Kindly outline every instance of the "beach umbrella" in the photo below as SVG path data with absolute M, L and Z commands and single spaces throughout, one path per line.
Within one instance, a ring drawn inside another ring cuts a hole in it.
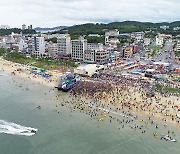
M 67 70 L 66 72 L 67 74 L 71 74 L 71 70 Z
M 180 108 L 180 106 L 176 105 L 173 107 Z
M 31 69 L 36 70 L 37 70 L 37 67 L 33 66 L 31 66 Z
M 120 96 L 116 96 L 116 97 L 119 101 L 120 97 Z

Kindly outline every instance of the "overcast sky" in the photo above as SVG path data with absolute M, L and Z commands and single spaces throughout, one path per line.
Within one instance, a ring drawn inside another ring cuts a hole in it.
M 51 27 L 63 25 L 70 25 L 86 23 L 93 22 L 93 23 L 100 22 L 105 23 L 117 21 L 133 20 L 140 21 L 160 22 L 165 21 L 173 21 L 180 20 L 180 0 L 0 0 L 0 25 L 9 25 L 12 27 L 21 27 L 22 24 L 30 25 L 31 24 L 35 27 L 39 26 L 44 27 Z

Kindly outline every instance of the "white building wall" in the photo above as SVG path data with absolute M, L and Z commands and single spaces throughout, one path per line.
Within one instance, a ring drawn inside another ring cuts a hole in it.
M 80 40 L 73 40 L 71 41 L 72 49 L 71 56 L 73 60 L 85 61 L 84 60 L 84 51 L 87 50 L 87 40 L 82 38 L 78 39 Z
M 150 38 L 145 38 L 144 41 L 144 45 L 148 46 L 148 44 L 149 46 L 151 42 Z
M 45 41 L 44 37 L 38 37 L 34 36 L 33 38 L 32 36 L 32 40 L 33 52 L 35 52 L 37 54 L 44 54 L 45 52 Z
M 18 44 L 19 48 L 19 51 L 21 51 L 25 50 L 28 46 L 28 45 L 25 40 L 21 38 Z
M 103 44 L 101 43 L 88 43 L 87 46 L 88 49 L 86 50 L 97 50 L 102 51 L 103 49 Z
M 55 56 L 56 55 L 58 51 L 58 47 L 56 43 L 50 43 L 52 44 L 48 44 L 48 54 L 52 55 L 50 56 Z
M 60 34 L 57 38 L 58 52 L 60 54 L 71 54 L 71 39 L 69 34 Z
M 163 45 L 163 41 L 164 41 L 163 37 L 157 36 L 156 37 L 156 45 L 158 46 L 162 46 Z

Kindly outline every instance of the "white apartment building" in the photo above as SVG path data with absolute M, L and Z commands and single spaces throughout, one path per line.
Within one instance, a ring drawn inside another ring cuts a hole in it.
M 161 35 L 157 35 L 156 38 L 156 45 L 158 46 L 162 46 L 163 44 L 164 39 Z
M 159 27 L 162 28 L 160 29 L 166 30 L 170 28 L 169 26 L 164 25 Z
M 119 39 L 117 38 L 110 38 L 109 41 L 109 45 L 114 48 L 117 48 L 117 44 L 120 43 Z
M 58 50 L 58 45 L 55 43 L 49 43 L 48 46 L 48 54 L 51 56 L 55 56 L 57 54 Z
M 26 43 L 25 39 L 21 38 L 19 41 L 18 45 L 19 47 L 19 51 L 23 52 L 24 51 L 28 48 L 28 44 Z
M 150 45 L 151 41 L 151 39 L 149 38 L 144 38 L 144 45 L 146 46 Z
M 2 25 L 1 24 L 0 29 L 10 29 L 10 26 L 6 25 Z
M 109 52 L 106 50 L 102 50 L 104 51 L 96 51 L 95 54 L 95 62 L 101 64 L 107 63 L 109 59 Z
M 33 37 L 32 38 L 32 52 L 36 55 L 41 55 L 45 53 L 45 41 L 44 37 L 39 37 L 35 36 Z
M 125 47 L 123 51 L 123 57 L 126 58 L 131 58 L 133 54 L 133 48 L 131 47 Z
M 174 32 L 175 31 L 180 29 L 180 27 L 173 27 Z
M 58 54 L 62 55 L 66 54 L 64 55 L 71 54 L 71 39 L 69 34 L 60 34 L 57 38 L 58 52 Z
M 81 37 L 77 40 L 72 40 L 71 43 L 72 48 L 71 57 L 73 60 L 84 61 L 84 53 L 86 49 L 87 51 L 87 40 Z
M 89 63 L 95 63 L 95 50 L 86 50 L 84 54 L 84 62 Z
M 180 50 L 180 41 L 178 41 L 176 46 L 176 50 Z
M 105 36 L 119 36 L 119 31 L 116 29 L 112 29 L 114 30 L 109 30 L 105 32 Z
M 88 49 L 86 50 L 97 50 L 102 51 L 103 49 L 103 44 L 101 43 L 88 43 L 87 46 Z
M 25 24 L 24 23 L 22 26 L 22 30 L 28 29 L 27 28 Z
M 95 50 L 97 51 L 93 50 L 86 50 L 84 53 L 84 62 L 89 63 L 94 63 L 103 64 L 108 62 L 109 58 L 109 52 L 106 50 L 100 50 L 102 51 Z
M 105 44 L 109 44 L 109 37 L 112 36 L 119 36 L 119 31 L 116 29 L 112 30 L 110 30 L 105 32 Z

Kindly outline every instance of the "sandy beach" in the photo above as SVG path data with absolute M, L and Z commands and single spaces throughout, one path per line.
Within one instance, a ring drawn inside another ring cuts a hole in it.
M 0 59 L 0 69 L 1 71 L 5 71 L 11 73 L 13 75 L 17 75 L 27 79 L 32 80 L 38 83 L 44 84 L 48 86 L 55 87 L 57 84 L 59 78 L 61 77 L 62 73 L 57 71 L 56 72 L 50 71 L 47 72 L 53 74 L 53 76 L 52 77 L 48 79 L 40 76 L 35 75 L 30 73 L 31 68 L 27 66 L 15 63 L 5 60 L 1 58 Z
M 138 113 L 139 115 L 143 115 L 150 120 L 155 121 L 161 121 L 165 126 L 168 123 L 172 123 L 179 126 L 180 120 L 177 116 L 178 116 L 178 112 L 176 106 L 180 105 L 180 101 L 177 96 L 163 96 L 156 92 L 156 96 L 152 98 L 148 98 L 145 93 L 146 89 L 141 88 L 137 85 L 136 87 L 131 86 L 131 83 L 127 84 L 119 83 L 121 84 L 111 86 L 111 89 L 107 90 L 111 85 L 110 83 L 106 90 L 106 86 L 99 89 L 99 91 L 88 89 L 86 84 L 81 84 L 81 87 L 79 86 L 76 87 L 71 91 L 72 97 L 77 96 L 73 99 L 72 104 L 79 102 L 84 103 L 87 109 L 88 107 L 93 104 L 98 108 L 106 109 L 115 112 L 117 111 L 117 108 L 131 112 Z M 61 77 L 62 73 L 60 72 L 56 72 L 48 71 L 48 73 L 53 73 L 53 76 L 49 79 L 32 74 L 30 74 L 30 68 L 27 66 L 22 66 L 24 65 L 14 63 L 4 60 L 1 57 L 0 62 L 0 70 L 9 72 L 12 75 L 17 75 L 27 79 L 32 80 L 38 83 L 47 85 L 48 86 L 55 87 L 59 78 Z M 91 100 L 88 105 L 83 101 L 82 97 L 86 98 Z M 93 86 L 96 86 L 97 81 L 92 81 L 94 85 Z M 91 82 L 90 87 L 93 87 Z M 86 91 L 82 90 L 86 88 Z M 69 99 L 64 101 L 69 101 Z

